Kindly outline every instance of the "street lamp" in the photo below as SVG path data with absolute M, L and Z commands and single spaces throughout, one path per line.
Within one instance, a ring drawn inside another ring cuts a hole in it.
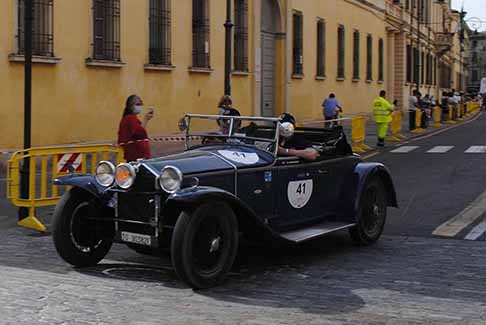
M 231 20 L 231 0 L 227 0 L 227 4 L 226 21 L 224 25 L 225 29 L 225 72 L 224 95 L 231 95 L 231 35 L 233 26 L 234 26 Z

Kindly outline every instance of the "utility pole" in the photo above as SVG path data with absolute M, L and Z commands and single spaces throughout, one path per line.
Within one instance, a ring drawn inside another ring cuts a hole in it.
M 31 147 L 31 105 L 32 99 L 31 95 L 32 89 L 32 42 L 33 20 L 33 0 L 24 0 L 24 11 L 25 9 L 24 18 L 25 18 L 24 25 L 24 57 L 25 61 L 24 98 L 24 149 L 27 149 Z M 26 199 L 29 197 L 29 182 L 30 162 L 30 158 L 24 158 L 20 173 L 21 198 Z M 22 207 L 19 210 L 19 221 L 28 217 L 29 213 L 28 208 Z
M 231 39 L 233 24 L 231 20 L 231 4 L 232 0 L 227 0 L 227 4 L 226 21 L 224 25 L 225 29 L 225 74 L 224 95 L 231 95 L 231 55 L 232 51 L 231 50 L 231 43 L 232 45 Z

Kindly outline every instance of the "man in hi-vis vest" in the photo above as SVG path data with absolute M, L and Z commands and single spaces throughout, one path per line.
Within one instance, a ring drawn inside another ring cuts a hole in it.
M 395 110 L 396 99 L 393 105 L 385 99 L 386 91 L 382 90 L 378 98 L 373 101 L 373 115 L 376 126 L 378 140 L 377 145 L 379 147 L 384 147 L 386 137 L 389 124 L 392 120 L 391 113 Z

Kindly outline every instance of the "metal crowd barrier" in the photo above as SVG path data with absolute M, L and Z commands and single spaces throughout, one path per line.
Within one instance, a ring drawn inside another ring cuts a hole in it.
M 399 142 L 406 138 L 405 136 L 401 134 L 402 130 L 403 122 L 403 112 L 401 111 L 395 111 L 391 114 L 392 120 L 390 124 L 390 134 L 391 135 L 386 138 L 387 141 L 395 142 Z
M 18 225 L 24 227 L 40 231 L 46 231 L 46 227 L 36 218 L 35 212 L 36 208 L 48 206 L 56 205 L 63 193 L 53 182 L 57 177 L 72 174 L 84 174 L 89 172 L 94 174 L 99 160 L 110 160 L 118 163 L 122 161 L 123 157 L 123 151 L 120 147 L 112 145 L 82 145 L 80 146 L 46 147 L 42 148 L 32 148 L 15 152 L 10 158 L 7 163 L 7 197 L 15 206 L 28 208 L 28 217 L 18 222 Z M 23 160 L 29 158 L 29 174 L 24 176 L 28 177 L 29 191 L 27 198 L 22 198 L 20 184 L 21 167 Z
M 420 134 L 425 132 L 426 130 L 421 127 L 422 125 L 422 117 L 424 113 L 423 113 L 421 109 L 417 109 L 415 112 L 415 124 L 416 128 L 410 131 L 411 133 L 416 134 Z
M 442 126 L 442 122 L 441 124 L 442 118 L 442 109 L 439 107 L 435 107 L 434 106 L 432 115 L 433 119 L 433 124 L 431 124 L 432 127 L 437 128 Z

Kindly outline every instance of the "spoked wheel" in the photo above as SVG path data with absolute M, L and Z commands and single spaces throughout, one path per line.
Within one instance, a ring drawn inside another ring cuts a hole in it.
M 178 219 L 172 239 L 171 250 L 172 263 L 178 276 L 193 288 L 206 288 L 214 286 L 223 280 L 233 264 L 238 249 L 238 224 L 234 212 L 225 203 L 217 202 L 200 205 L 192 212 L 186 211 L 182 212 Z
M 53 238 L 56 249 L 60 256 L 67 262 L 75 266 L 91 266 L 95 265 L 102 260 L 111 248 L 112 242 L 100 238 L 98 234 L 96 221 L 89 218 L 99 216 L 100 212 L 100 208 L 93 204 L 92 199 L 89 195 L 79 190 L 74 189 L 65 193 L 61 200 L 56 207 L 53 219 Z
M 365 187 L 360 203 L 358 221 L 357 225 L 350 229 L 350 236 L 358 243 L 364 245 L 369 245 L 377 241 L 381 235 L 386 221 L 387 207 L 387 202 L 385 188 L 381 180 L 379 179 L 372 179 Z

